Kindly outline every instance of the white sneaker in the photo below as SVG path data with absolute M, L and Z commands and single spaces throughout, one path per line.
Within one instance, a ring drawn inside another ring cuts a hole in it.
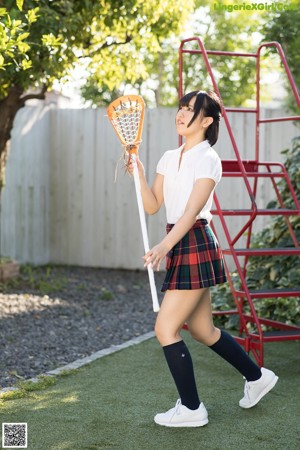
M 197 410 L 190 410 L 185 406 L 181 404 L 180 398 L 177 402 L 175 407 L 171 409 L 164 413 L 157 414 L 154 418 L 154 420 L 157 424 L 169 427 L 198 427 L 206 425 L 208 422 L 208 414 L 206 408 L 202 402 Z
M 249 382 L 246 381 L 244 391 L 244 396 L 239 402 L 239 406 L 243 408 L 250 408 L 256 405 L 261 399 L 265 395 L 274 387 L 278 380 L 278 378 L 275 373 L 270 370 L 261 367 L 262 376 L 257 380 Z

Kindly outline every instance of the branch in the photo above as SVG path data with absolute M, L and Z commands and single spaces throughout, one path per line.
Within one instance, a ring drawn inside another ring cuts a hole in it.
M 98 50 L 102 50 L 111 46 L 118 45 L 123 45 L 130 42 L 133 38 L 133 37 L 127 34 L 126 33 L 126 37 L 125 41 L 121 42 L 113 42 L 109 44 L 108 42 L 107 44 L 107 42 L 102 45 Z
M 34 99 L 41 99 L 41 100 L 45 99 L 45 94 L 47 90 L 47 86 L 48 85 L 44 84 L 40 92 L 35 94 L 28 94 L 20 98 L 20 102 L 21 102 L 23 106 L 27 100 Z
M 119 42 L 114 42 L 108 43 L 106 42 L 94 51 L 92 53 L 89 49 L 89 53 L 88 56 L 91 57 L 96 54 L 100 51 L 104 49 L 112 46 L 116 46 L 123 45 L 132 41 L 133 37 L 129 35 L 126 34 L 126 38 L 125 41 Z M 85 55 L 81 56 L 79 56 L 78 59 L 83 59 L 87 56 Z
M 133 37 L 130 35 L 126 34 L 126 38 L 125 41 L 119 42 L 114 42 L 108 43 L 106 42 L 94 51 L 92 52 L 89 48 L 91 45 L 91 40 L 87 41 L 84 46 L 85 49 L 87 49 L 88 47 L 89 51 L 88 56 L 91 57 L 96 54 L 100 51 L 104 49 L 112 46 L 116 46 L 123 45 L 132 41 Z M 86 55 L 81 55 L 83 56 L 78 56 L 78 60 L 86 58 Z

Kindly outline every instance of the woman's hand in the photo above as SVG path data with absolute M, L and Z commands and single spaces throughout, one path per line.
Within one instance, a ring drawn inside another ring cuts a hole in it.
M 139 174 L 139 177 L 144 176 L 145 176 L 145 170 L 143 165 L 138 156 L 137 155 L 136 160 L 137 166 Z M 130 175 L 133 175 L 134 167 L 134 163 L 131 157 L 130 159 L 127 167 L 127 171 L 128 171 Z
M 162 243 L 160 243 L 148 251 L 143 257 L 145 261 L 144 267 L 147 267 L 150 263 L 152 267 L 154 270 L 155 266 L 157 267 L 157 271 L 159 271 L 161 263 L 163 259 L 166 255 L 168 253 L 169 249 L 167 246 Z

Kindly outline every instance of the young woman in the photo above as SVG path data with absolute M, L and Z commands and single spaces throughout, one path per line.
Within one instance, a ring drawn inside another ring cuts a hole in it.
M 246 379 L 244 396 L 238 404 L 243 408 L 250 408 L 257 404 L 260 399 L 275 386 L 278 378 L 272 371 L 257 366 L 229 334 L 213 325 L 209 287 L 226 282 L 223 259 L 219 245 L 209 225 L 214 190 L 221 178 L 222 168 L 219 156 L 212 147 L 218 138 L 222 102 L 214 92 L 195 91 L 186 95 L 180 100 L 176 120 L 177 133 L 185 138 L 185 142 L 180 148 L 164 153 L 157 166 L 157 174 L 151 189 L 147 184 L 142 163 L 137 160 L 144 208 L 147 213 L 152 214 L 156 213 L 164 202 L 166 207 L 167 223 L 167 236 L 144 255 L 145 265 L 152 264 L 153 268 L 159 270 L 162 260 L 166 256 L 167 270 L 162 289 L 165 294 L 155 325 L 156 336 L 163 349 L 165 357 L 174 380 L 180 397 L 175 407 L 164 413 L 157 414 L 154 419 L 157 424 L 172 427 L 193 427 L 202 426 L 208 423 L 208 413 L 198 395 L 191 356 L 180 334 L 183 325 L 187 322 L 189 332 L 193 338 L 208 346 L 236 368 Z M 131 164 L 128 171 L 134 172 Z

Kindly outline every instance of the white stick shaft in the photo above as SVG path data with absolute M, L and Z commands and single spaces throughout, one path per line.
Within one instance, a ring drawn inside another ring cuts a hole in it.
M 132 155 L 134 170 L 133 174 L 134 178 L 135 187 L 138 206 L 140 221 L 141 225 L 144 248 L 146 254 L 149 250 L 149 243 L 146 222 L 144 209 L 142 199 L 141 192 L 141 188 L 138 171 L 136 160 L 136 156 Z M 155 283 L 154 274 L 153 268 L 149 265 L 147 266 L 153 305 L 154 312 L 158 312 L 160 308 L 159 305 Z

